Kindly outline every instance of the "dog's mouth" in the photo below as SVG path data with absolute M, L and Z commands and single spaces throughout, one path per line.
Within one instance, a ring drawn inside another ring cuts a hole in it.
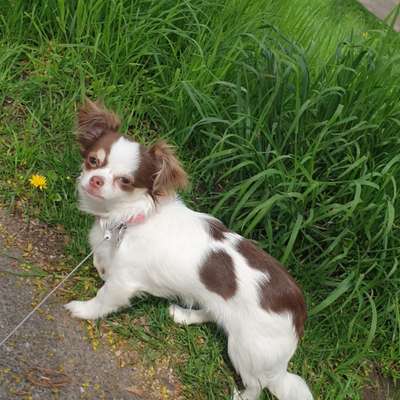
M 84 192 L 91 197 L 100 200 L 104 200 L 104 197 L 99 194 L 90 188 L 91 187 L 87 188 L 83 187 Z

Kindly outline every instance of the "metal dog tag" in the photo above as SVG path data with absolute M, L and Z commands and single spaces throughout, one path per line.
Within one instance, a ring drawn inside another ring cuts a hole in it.
M 117 231 L 115 247 L 119 247 L 120 244 L 122 240 L 124 235 L 127 228 L 127 224 L 126 223 L 122 223 L 118 226 Z

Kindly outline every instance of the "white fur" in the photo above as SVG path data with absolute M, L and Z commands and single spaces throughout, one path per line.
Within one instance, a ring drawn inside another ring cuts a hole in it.
M 78 187 L 80 206 L 81 210 L 94 215 L 107 217 L 109 220 L 114 213 L 116 218 L 120 218 L 125 209 L 127 215 L 131 213 L 133 208 L 140 208 L 153 207 L 152 202 L 150 197 L 145 195 L 145 190 L 136 190 L 131 193 L 127 193 L 122 191 L 115 182 L 116 177 L 130 174 L 138 168 L 140 160 L 139 144 L 128 140 L 121 136 L 112 146 L 107 163 L 104 167 L 83 172 L 78 179 Z M 89 185 L 89 181 L 94 176 L 100 176 L 105 181 L 98 193 L 103 199 L 96 198 L 87 193 L 86 189 Z M 105 157 L 105 153 L 102 148 L 97 152 L 97 156 Z
M 108 159 L 108 165 L 112 167 L 114 174 L 120 174 L 122 175 L 137 170 L 140 160 L 139 144 L 131 141 L 123 137 L 120 137 L 117 142 L 112 145 L 110 153 Z
M 235 244 L 242 238 L 236 234 L 228 234 L 224 241 L 214 241 L 209 232 L 206 220 L 210 216 L 190 210 L 176 196 L 166 197 L 156 203 L 143 191 L 136 191 L 132 194 L 108 194 L 113 187 L 105 188 L 106 199 L 102 201 L 89 197 L 82 188 L 94 174 L 102 176 L 109 180 L 117 173 L 135 168 L 130 145 L 119 141 L 116 149 L 111 151 L 108 164 L 105 168 L 83 173 L 79 183 L 80 203 L 84 210 L 101 217 L 95 221 L 90 233 L 90 243 L 93 247 L 103 239 L 105 226 L 120 221 L 126 221 L 130 215 L 145 214 L 145 222 L 129 225 L 119 246 L 114 240 L 107 241 L 95 252 L 94 263 L 105 282 L 94 298 L 88 301 L 73 301 L 66 305 L 73 316 L 86 319 L 100 318 L 124 306 L 128 306 L 131 298 L 140 294 L 147 293 L 155 296 L 180 299 L 189 309 L 174 305 L 170 306 L 170 314 L 177 323 L 186 324 L 214 321 L 225 330 L 228 337 L 228 352 L 236 371 L 240 374 L 245 388 L 244 392 L 234 394 L 234 399 L 256 400 L 265 386 L 281 400 L 309 400 L 313 398 L 305 382 L 299 376 L 287 373 L 288 363 L 295 351 L 298 340 L 293 325 L 292 316 L 287 313 L 279 314 L 268 312 L 260 307 L 257 288 L 264 279 L 269 279 L 261 271 L 249 267 L 246 260 L 236 249 Z M 199 277 L 200 269 L 209 251 L 222 249 L 230 255 L 233 261 L 238 287 L 233 297 L 226 300 L 221 296 L 208 290 Z M 197 305 L 201 310 L 190 309 Z
M 104 149 L 100 149 L 98 150 L 96 155 L 100 162 L 101 163 L 103 163 L 105 161 L 106 157 L 106 153 Z

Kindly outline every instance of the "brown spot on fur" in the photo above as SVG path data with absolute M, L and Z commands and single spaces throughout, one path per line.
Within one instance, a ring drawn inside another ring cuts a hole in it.
M 176 190 L 185 188 L 188 182 L 186 174 L 181 165 L 175 156 L 171 146 L 169 146 L 165 141 L 158 141 L 150 148 L 149 153 L 153 158 L 155 162 L 156 170 L 153 186 L 154 193 L 158 195 L 165 194 Z
M 151 193 L 153 192 L 153 188 L 154 182 L 157 172 L 157 168 L 156 161 L 154 158 L 146 148 L 144 145 L 140 145 L 140 161 L 139 166 L 135 174 L 134 179 L 134 183 L 136 187 L 146 188 Z
M 222 241 L 225 237 L 225 233 L 229 232 L 229 231 L 224 224 L 220 221 L 216 219 L 212 218 L 208 218 L 207 220 L 209 231 L 210 234 L 213 239 L 217 241 Z
M 94 169 L 104 167 L 107 163 L 109 154 L 112 146 L 121 136 L 119 133 L 110 131 L 110 132 L 105 133 L 92 143 L 86 150 L 85 167 L 88 169 Z M 98 160 L 98 163 L 94 168 L 89 161 L 89 157 L 97 157 L 97 152 L 101 149 L 105 151 L 105 157 L 103 161 Z
M 260 304 L 266 310 L 281 313 L 286 311 L 292 313 L 293 321 L 298 337 L 302 336 L 304 332 L 304 324 L 307 317 L 305 301 L 302 292 L 294 280 L 280 263 L 274 258 L 256 246 L 249 240 L 243 239 L 238 243 L 237 248 L 240 253 L 245 257 L 250 267 L 257 269 L 267 274 L 269 278 L 260 286 Z
M 233 261 L 229 254 L 222 250 L 212 251 L 207 257 L 200 270 L 200 278 L 202 283 L 211 291 L 218 294 L 226 300 L 232 297 L 235 293 L 237 289 L 237 285 L 233 262 Z
M 113 113 L 109 111 L 99 102 L 93 102 L 88 99 L 86 100 L 82 107 L 79 109 L 77 121 L 77 139 L 80 145 L 81 153 L 82 155 L 87 156 L 88 151 L 98 139 L 105 134 L 110 132 L 115 133 L 119 129 L 120 121 L 118 117 Z

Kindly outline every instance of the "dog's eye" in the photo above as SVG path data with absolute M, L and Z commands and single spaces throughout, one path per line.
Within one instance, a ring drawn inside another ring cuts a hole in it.
M 131 183 L 131 180 L 129 178 L 125 177 L 119 177 L 118 179 L 120 182 L 121 183 L 125 185 L 127 185 Z
M 88 161 L 90 165 L 90 166 L 95 167 L 97 166 L 97 158 L 93 156 L 89 156 L 91 157 L 88 157 Z

